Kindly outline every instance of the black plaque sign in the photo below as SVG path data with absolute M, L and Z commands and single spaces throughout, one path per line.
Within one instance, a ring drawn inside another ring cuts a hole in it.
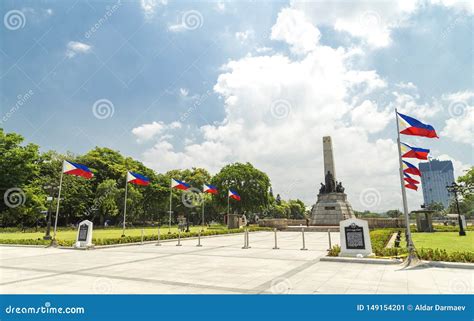
M 353 223 L 349 226 L 345 227 L 345 231 L 346 247 L 348 249 L 365 249 L 364 231 L 362 226 L 358 226 L 354 223 Z
M 78 242 L 79 241 L 83 241 L 83 242 L 87 241 L 87 238 L 89 227 L 87 224 L 82 224 L 79 228 Z

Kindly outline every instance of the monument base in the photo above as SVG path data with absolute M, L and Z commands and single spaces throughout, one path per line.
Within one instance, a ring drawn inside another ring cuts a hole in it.
M 318 199 L 316 203 L 313 207 L 311 213 L 311 225 L 324 226 L 338 226 L 339 222 L 351 218 L 355 218 L 352 208 L 350 204 L 347 200 L 347 195 L 344 193 L 328 193 L 326 194 L 319 194 Z

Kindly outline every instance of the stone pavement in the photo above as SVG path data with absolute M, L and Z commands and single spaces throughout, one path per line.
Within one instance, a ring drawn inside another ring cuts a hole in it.
M 278 232 L 279 250 L 273 250 L 273 232 L 256 232 L 250 234 L 250 249 L 243 249 L 243 234 L 202 238 L 203 247 L 196 247 L 197 240 L 182 240 L 182 247 L 176 247 L 176 241 L 162 243 L 160 247 L 150 244 L 98 249 L 86 251 L 65 249 L 16 247 L 0 246 L 0 294 L 23 293 L 47 294 L 78 293 L 128 293 L 132 294 L 147 293 L 179 294 L 192 293 L 328 293 L 368 294 L 381 293 L 407 294 L 422 293 L 473 293 L 474 270 L 429 267 L 420 269 L 404 270 L 397 265 L 388 265 L 330 262 L 320 262 L 319 258 L 325 255 L 328 245 L 326 232 L 306 232 L 306 251 L 301 251 L 301 232 Z M 339 233 L 332 233 L 333 244 L 338 243 Z

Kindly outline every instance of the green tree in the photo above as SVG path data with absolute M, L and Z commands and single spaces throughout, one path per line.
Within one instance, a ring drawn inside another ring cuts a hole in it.
M 214 197 L 214 205 L 222 212 L 226 210 L 228 193 L 228 189 L 234 189 L 241 197 L 241 201 L 230 200 L 232 210 L 238 212 L 243 212 L 250 211 L 259 212 L 268 207 L 269 203 L 269 195 L 270 181 L 267 174 L 257 169 L 250 163 L 235 163 L 224 166 L 212 179 L 212 184 L 217 186 L 220 193 Z
M 403 213 L 399 210 L 398 209 L 394 209 L 392 210 L 388 210 L 386 213 L 387 216 L 391 218 L 396 218 L 401 217 Z

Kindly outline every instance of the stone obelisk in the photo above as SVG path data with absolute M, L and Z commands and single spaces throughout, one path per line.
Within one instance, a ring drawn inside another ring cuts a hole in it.
M 347 200 L 347 196 L 344 192 L 344 188 L 341 182 L 336 182 L 336 174 L 333 150 L 332 141 L 330 136 L 324 136 L 323 141 L 324 173 L 325 184 L 322 183 L 317 198 L 317 202 L 313 206 L 311 213 L 311 224 L 321 226 L 339 226 L 339 222 L 346 219 L 355 217 L 351 205 Z
M 332 141 L 330 136 L 327 136 L 323 137 L 323 150 L 324 168 L 324 172 L 325 176 L 329 171 L 333 176 L 334 180 L 336 180 L 336 176 L 334 160 L 333 152 Z

